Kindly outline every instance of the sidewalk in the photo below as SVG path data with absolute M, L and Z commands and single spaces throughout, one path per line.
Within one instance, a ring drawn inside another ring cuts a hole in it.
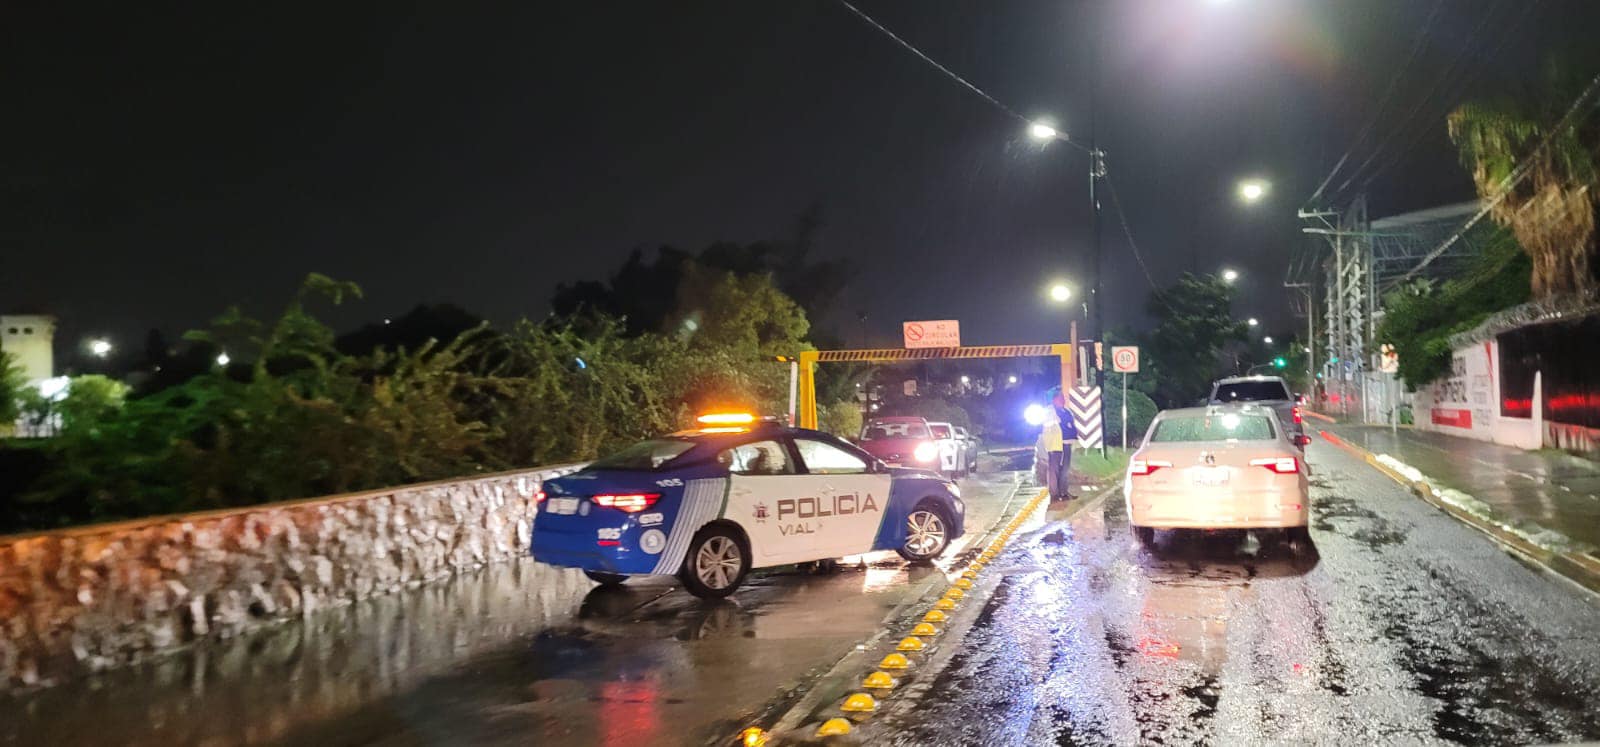
M 1477 516 L 1509 528 L 1527 540 L 1549 551 L 1584 553 L 1600 558 L 1600 464 L 1555 451 L 1530 451 L 1408 428 L 1323 423 L 1308 423 L 1373 454 L 1388 467 L 1430 483 L 1439 498 Z

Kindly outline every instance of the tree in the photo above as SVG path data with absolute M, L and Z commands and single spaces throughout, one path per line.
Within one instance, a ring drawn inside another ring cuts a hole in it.
M 1223 369 L 1219 358 L 1226 342 L 1246 340 L 1246 324 L 1233 318 L 1231 313 L 1232 287 L 1217 277 L 1185 273 L 1171 286 L 1152 293 L 1147 303 L 1148 312 L 1158 321 L 1157 326 L 1143 338 L 1142 365 L 1148 361 L 1161 372 L 1154 394 L 1155 400 L 1168 407 L 1192 402 L 1206 394 L 1210 384 Z
M 54 410 L 61 418 L 62 432 L 70 432 L 76 429 L 90 429 L 98 427 L 103 421 L 120 410 L 129 391 L 129 386 L 107 376 L 90 374 L 74 377 L 69 381 L 66 393 L 54 406 Z
M 1411 390 L 1448 374 L 1453 352 L 1450 337 L 1475 328 L 1493 313 L 1526 302 L 1531 296 L 1530 276 L 1532 258 L 1520 250 L 1513 236 L 1500 231 L 1488 242 L 1484 251 L 1464 275 L 1439 285 L 1427 280 L 1419 280 L 1396 289 L 1384 298 L 1385 313 L 1378 329 L 1377 339 L 1394 346 L 1399 358 L 1399 375 Z
M 1585 116 L 1572 123 L 1563 122 L 1563 115 L 1587 82 L 1587 76 L 1573 74 L 1573 68 L 1550 62 L 1536 89 L 1519 96 L 1469 102 L 1447 116 L 1449 133 L 1480 194 L 1487 199 L 1499 194 L 1520 164 L 1526 164 L 1526 175 L 1491 207 L 1491 215 L 1501 225 L 1509 228 L 1532 261 L 1532 290 L 1535 297 L 1593 291 L 1598 285 L 1596 214 L 1600 207 L 1600 124 Z
M 0 431 L 8 431 L 21 414 L 21 403 L 27 384 L 23 370 L 15 361 L 15 356 L 0 350 Z

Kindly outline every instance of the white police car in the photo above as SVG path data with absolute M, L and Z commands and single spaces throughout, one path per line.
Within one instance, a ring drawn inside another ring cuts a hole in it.
M 688 591 L 704 598 L 722 597 L 734 592 L 751 569 L 835 558 L 891 548 L 910 561 L 927 561 L 941 554 L 963 532 L 964 507 L 955 484 L 927 471 L 889 468 L 855 446 L 825 433 L 759 420 L 748 414 L 702 415 L 702 428 L 643 441 L 543 485 L 532 535 L 532 555 L 538 562 L 580 569 L 600 584 L 617 584 L 634 575 L 677 575 Z

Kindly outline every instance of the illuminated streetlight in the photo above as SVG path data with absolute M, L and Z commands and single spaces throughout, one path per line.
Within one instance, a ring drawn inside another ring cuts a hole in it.
M 1052 299 L 1057 302 L 1065 302 L 1070 300 L 1072 294 L 1070 288 L 1064 284 L 1056 284 L 1051 287 L 1049 292 Z
M 1265 336 L 1263 339 L 1263 343 L 1268 344 L 1273 344 L 1273 339 L 1269 336 Z
M 1256 327 L 1259 323 L 1258 319 L 1252 317 L 1247 320 L 1247 324 L 1251 327 Z
M 91 353 L 96 357 L 105 358 L 112 352 L 113 346 L 111 342 L 103 338 L 97 338 L 89 341 L 88 346 Z
M 1229 268 L 1223 270 L 1221 276 L 1224 281 L 1231 284 L 1238 279 L 1239 275 L 1238 271 Z
M 1017 376 L 1011 374 L 1008 378 L 1008 384 L 1017 384 L 1018 380 Z
M 960 383 L 964 385 L 970 384 L 970 378 L 966 375 L 962 375 L 960 378 Z
M 1238 193 L 1241 199 L 1248 203 L 1253 203 L 1258 201 L 1266 195 L 1270 186 L 1267 182 L 1257 179 L 1251 179 L 1239 182 L 1238 187 Z
M 226 352 L 222 352 L 215 359 L 217 365 L 225 367 L 229 365 L 231 359 Z
M 1030 125 L 1029 130 L 1029 135 L 1036 139 L 1047 141 L 1057 139 L 1060 135 L 1057 129 L 1050 125 L 1042 122 L 1035 122 Z

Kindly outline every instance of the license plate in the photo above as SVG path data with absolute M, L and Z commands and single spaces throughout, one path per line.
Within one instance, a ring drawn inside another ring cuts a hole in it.
M 576 513 L 578 507 L 579 499 L 575 498 L 552 498 L 547 501 L 547 506 L 546 511 L 553 514 L 564 515 L 568 515 Z
M 1197 467 L 1191 469 L 1191 477 L 1193 484 L 1201 486 L 1219 486 L 1227 483 L 1229 476 L 1227 468 L 1223 467 Z

